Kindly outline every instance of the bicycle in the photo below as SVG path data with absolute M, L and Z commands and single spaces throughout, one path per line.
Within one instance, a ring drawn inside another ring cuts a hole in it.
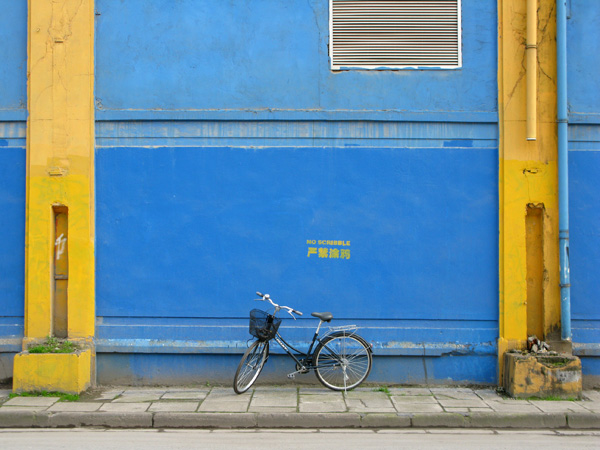
M 257 292 L 260 301 L 268 301 L 274 308 L 274 313 L 270 314 L 254 308 L 250 313 L 249 333 L 257 338 L 245 352 L 238 366 L 233 383 L 234 390 L 238 395 L 246 392 L 258 378 L 269 356 L 269 342 L 274 339 L 296 363 L 296 371 L 286 375 L 293 380 L 298 373 L 305 374 L 313 369 L 318 380 L 326 387 L 335 391 L 350 390 L 360 385 L 368 376 L 372 367 L 372 346 L 356 333 L 357 327 L 353 325 L 338 327 L 330 327 L 329 331 L 319 338 L 319 332 L 323 323 L 330 323 L 334 316 L 329 312 L 312 312 L 312 316 L 320 320 L 308 350 L 304 352 L 297 350 L 284 340 L 278 331 L 282 319 L 276 316 L 281 309 L 290 314 L 294 320 L 303 313 L 290 307 L 275 304 L 269 295 Z

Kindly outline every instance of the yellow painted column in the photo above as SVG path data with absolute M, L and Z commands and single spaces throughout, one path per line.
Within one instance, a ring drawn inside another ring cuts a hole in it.
M 536 70 L 536 77 L 528 77 L 526 53 L 528 0 L 498 0 L 499 52 L 498 76 L 499 122 L 499 275 L 499 320 L 500 334 L 498 344 L 500 375 L 502 381 L 504 352 L 512 348 L 524 348 L 532 323 L 538 320 L 544 333 L 539 339 L 550 339 L 560 326 L 560 308 L 558 230 L 557 130 L 556 121 L 556 18 L 553 0 L 529 0 L 531 12 L 531 1 L 537 4 L 537 60 L 532 70 Z M 531 89 L 535 89 L 536 109 L 536 140 L 527 140 L 527 79 L 537 79 L 537 85 L 529 86 L 531 102 Z M 541 210 L 541 242 L 535 243 L 527 235 L 527 217 L 528 207 Z M 528 270 L 528 247 L 535 248 L 537 244 L 542 246 L 541 267 L 531 267 L 531 257 Z M 536 298 L 530 292 L 528 300 L 528 285 L 539 281 L 542 285 L 542 299 Z M 541 309 L 541 317 L 528 317 L 528 301 L 542 301 L 540 308 L 529 308 L 530 314 Z M 541 280 L 531 280 L 536 276 L 542 276 Z
M 24 351 L 31 342 L 55 334 L 55 257 L 62 255 L 60 246 L 68 246 L 68 276 L 65 311 L 67 337 L 93 352 L 93 339 L 95 327 L 94 170 L 94 104 L 93 97 L 94 75 L 94 0 L 29 0 L 28 41 L 28 103 L 27 150 L 25 294 L 25 328 Z M 68 237 L 56 235 L 56 211 L 67 212 Z M 93 381 L 94 358 L 87 358 L 89 366 Z M 15 371 L 15 378 L 29 376 Z

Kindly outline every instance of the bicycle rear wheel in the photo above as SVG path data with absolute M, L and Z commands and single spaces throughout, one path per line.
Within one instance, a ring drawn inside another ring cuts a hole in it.
M 247 391 L 257 379 L 265 363 L 268 356 L 269 345 L 268 341 L 260 341 L 256 340 L 245 352 L 238 366 L 234 379 L 233 386 L 234 390 L 237 394 L 241 394 Z
M 353 389 L 362 383 L 369 375 L 372 365 L 372 356 L 370 346 L 359 336 L 340 333 L 330 335 L 323 340 L 316 349 L 314 359 L 316 376 L 321 383 L 328 388 L 336 391 Z

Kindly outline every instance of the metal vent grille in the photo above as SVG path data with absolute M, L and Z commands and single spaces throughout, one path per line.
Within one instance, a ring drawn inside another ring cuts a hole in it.
M 330 23 L 330 34 L 331 38 L 330 53 L 332 70 L 354 67 L 372 69 L 381 68 L 431 67 L 456 68 L 461 66 L 460 17 L 460 0 L 331 0 Z

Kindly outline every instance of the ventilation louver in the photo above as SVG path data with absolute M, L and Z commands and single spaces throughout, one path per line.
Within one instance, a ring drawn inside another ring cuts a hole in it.
M 385 68 L 426 67 L 456 68 L 461 66 L 460 43 L 460 0 L 331 0 L 330 30 L 331 34 L 330 56 L 333 70 L 339 70 L 345 68 L 364 68 L 368 69 Z

